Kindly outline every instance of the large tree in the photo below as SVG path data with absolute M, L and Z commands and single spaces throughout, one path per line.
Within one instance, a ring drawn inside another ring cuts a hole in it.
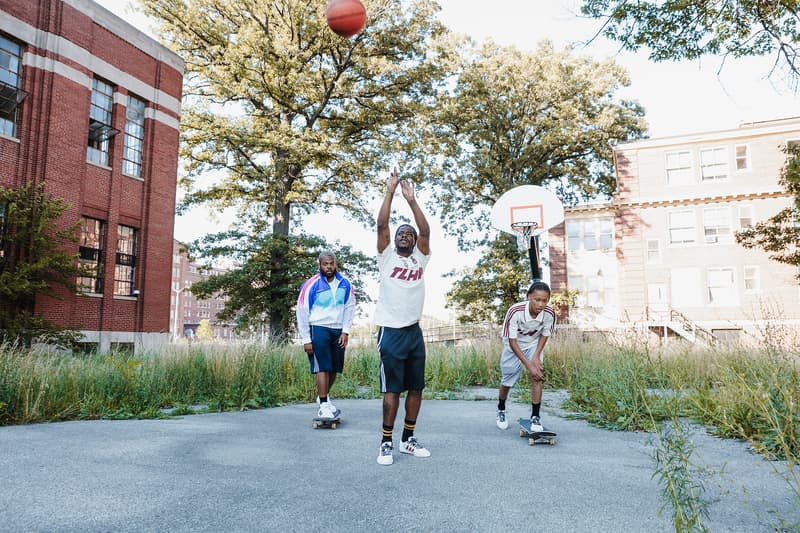
M 271 280 L 274 270 L 270 264 L 270 257 L 276 246 L 273 235 L 262 236 L 246 234 L 239 231 L 231 231 L 205 237 L 194 245 L 193 249 L 206 257 L 224 257 L 236 263 L 233 268 L 194 284 L 191 289 L 198 298 L 207 298 L 220 293 L 227 295 L 226 307 L 216 315 L 221 320 L 234 321 L 240 334 L 260 332 L 266 314 L 279 314 L 288 337 L 294 320 L 292 310 L 295 305 L 301 284 L 319 269 L 318 256 L 323 250 L 335 252 L 338 269 L 351 280 L 356 294 L 356 301 L 361 303 L 370 301 L 364 289 L 364 281 L 375 267 L 375 260 L 362 254 L 339 242 L 329 243 L 320 237 L 308 235 L 289 236 L 286 241 L 287 246 L 282 255 L 292 258 L 287 263 L 282 278 L 286 280 L 285 284 L 270 293 L 263 289 L 272 284 Z
M 795 85 L 800 77 L 800 4 L 795 0 L 724 0 L 702 1 L 670 0 L 583 0 L 582 13 L 605 21 L 601 33 L 610 39 L 620 42 L 625 49 L 635 51 L 643 47 L 649 48 L 649 58 L 653 61 L 695 59 L 707 54 L 737 57 L 773 55 L 777 66 L 789 73 L 790 83 Z
M 738 243 L 747 248 L 759 248 L 767 252 L 771 259 L 800 268 L 800 142 L 786 147 L 785 151 L 788 155 L 786 164 L 781 174 L 780 182 L 794 197 L 793 204 L 783 209 L 771 218 L 757 223 L 752 227 L 741 230 L 736 236 Z M 797 278 L 800 278 L 800 270 Z
M 140 0 L 147 14 L 159 21 L 164 42 L 185 59 L 185 106 L 182 117 L 182 156 L 188 174 L 183 184 L 190 190 L 183 204 L 238 209 L 238 229 L 264 237 L 271 234 L 268 284 L 262 288 L 266 302 L 275 302 L 268 312 L 270 331 L 275 338 L 284 338 L 287 329 L 286 312 L 276 307 L 291 280 L 286 275 L 291 258 L 285 255 L 292 222 L 304 213 L 338 207 L 359 220 L 372 220 L 366 208 L 374 185 L 382 183 L 381 175 L 400 149 L 415 167 L 431 157 L 411 143 L 433 101 L 447 56 L 446 30 L 435 17 L 439 5 L 431 0 L 365 0 L 369 19 L 365 30 L 352 39 L 339 38 L 326 27 L 325 0 Z M 212 170 L 221 173 L 221 179 L 209 185 L 201 177 Z
M 582 199 L 608 196 L 615 190 L 612 144 L 637 138 L 645 131 L 643 111 L 638 104 L 616 98 L 614 92 L 629 83 L 627 73 L 612 61 L 598 61 L 574 54 L 570 49 L 556 50 L 546 41 L 530 52 L 488 42 L 467 52 L 451 92 L 441 97 L 435 137 L 443 160 L 443 174 L 435 179 L 435 198 L 441 209 L 442 222 L 447 232 L 458 237 L 460 245 L 467 249 L 485 245 L 497 237 L 489 222 L 490 208 L 503 193 L 514 187 L 526 184 L 541 185 L 554 191 L 567 205 Z M 456 281 L 449 298 L 462 306 L 473 299 L 474 279 L 494 280 L 484 296 L 489 301 L 480 303 L 482 310 L 470 309 L 467 314 L 485 315 L 487 304 L 498 317 L 517 297 L 529 266 L 523 263 L 517 251 L 516 275 L 507 274 L 509 256 L 515 253 L 511 238 L 508 243 L 492 245 L 476 269 Z
M 27 346 L 34 340 L 45 340 L 59 344 L 69 344 L 77 340 L 77 331 L 55 325 L 36 312 L 35 304 L 38 298 L 46 297 L 62 299 L 64 290 L 77 291 L 76 281 L 79 276 L 85 273 L 78 264 L 78 256 L 64 250 L 69 246 L 74 247 L 78 240 L 78 225 L 62 227 L 62 216 L 69 207 L 64 201 L 45 192 L 43 184 L 30 183 L 17 188 L 5 188 L 0 186 L 0 343 L 20 343 Z

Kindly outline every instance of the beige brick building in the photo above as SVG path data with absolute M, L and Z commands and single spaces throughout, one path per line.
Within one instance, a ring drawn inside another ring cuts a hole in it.
M 762 250 L 746 250 L 735 242 L 735 231 L 772 216 L 792 202 L 793 197 L 779 185 L 779 177 L 787 156 L 782 150 L 789 143 L 800 142 L 800 117 L 740 125 L 735 129 L 643 140 L 615 147 L 617 190 L 612 202 L 567 208 L 564 225 L 550 235 L 551 279 L 555 291 L 567 287 L 581 290 L 577 304 L 570 314 L 570 323 L 601 328 L 636 322 L 649 324 L 652 330 L 690 338 L 736 339 L 746 335 L 758 335 L 765 322 L 800 325 L 800 289 L 796 268 L 770 260 Z

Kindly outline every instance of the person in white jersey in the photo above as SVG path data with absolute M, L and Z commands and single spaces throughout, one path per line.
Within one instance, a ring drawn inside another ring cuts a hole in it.
M 391 465 L 393 461 L 393 430 L 402 392 L 406 391 L 404 420 L 400 451 L 415 457 L 427 457 L 431 454 L 413 435 L 422 400 L 426 357 L 424 339 L 419 324 L 422 315 L 425 293 L 424 272 L 430 258 L 430 227 L 416 199 L 413 183 L 407 180 L 399 180 L 396 167 L 387 179 L 387 189 L 377 217 L 377 243 L 379 274 L 379 291 L 374 321 L 378 328 L 378 347 L 381 359 L 380 382 L 383 395 L 383 430 L 377 460 L 380 465 Z M 390 246 L 390 230 L 389 225 L 392 201 L 398 184 L 412 212 L 418 231 L 408 224 L 402 224 L 397 228 L 394 238 L 394 247 Z
M 543 350 L 554 330 L 556 322 L 555 311 L 548 305 L 551 294 L 550 287 L 544 282 L 536 281 L 528 288 L 526 300 L 512 305 L 505 316 L 503 327 L 503 341 L 504 345 L 500 365 L 502 375 L 496 419 L 497 428 L 507 429 L 506 400 L 510 390 L 520 378 L 523 368 L 529 373 L 531 384 L 531 431 L 543 431 L 540 412 L 543 384 Z
M 335 255 L 329 251 L 323 251 L 319 256 L 319 272 L 304 282 L 301 288 L 296 307 L 297 327 L 304 349 L 308 356 L 311 372 L 314 376 L 318 394 L 318 418 L 333 419 L 340 416 L 341 412 L 332 402 L 329 392 L 335 381 L 338 373 L 344 371 L 345 349 L 347 345 L 356 307 L 354 290 L 349 280 L 338 272 Z

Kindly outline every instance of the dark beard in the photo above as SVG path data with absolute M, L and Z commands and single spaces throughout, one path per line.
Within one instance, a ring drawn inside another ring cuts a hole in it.
M 413 251 L 413 246 L 409 247 L 403 247 L 396 245 L 395 250 L 399 253 L 407 254 L 410 255 Z

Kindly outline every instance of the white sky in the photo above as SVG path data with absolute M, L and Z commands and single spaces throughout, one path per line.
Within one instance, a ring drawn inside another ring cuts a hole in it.
M 619 93 L 619 97 L 637 100 L 645 109 L 651 138 L 731 128 L 741 123 L 800 115 L 800 96 L 792 93 L 780 79 L 767 80 L 774 58 L 770 57 L 726 61 L 723 67 L 720 58 L 707 57 L 697 61 L 654 63 L 648 61 L 645 53 L 618 52 L 619 46 L 600 38 L 585 46 L 580 44 L 592 38 L 600 27 L 601 21 L 578 18 L 581 0 L 439 0 L 442 7 L 441 18 L 453 31 L 468 34 L 479 41 L 488 38 L 505 45 L 514 45 L 521 49 L 533 49 L 541 39 L 550 39 L 559 47 L 570 44 L 577 46 L 578 52 L 599 58 L 612 57 L 629 70 L 632 86 Z M 474 263 L 476 256 L 459 252 L 455 239 L 444 239 L 437 220 L 429 216 L 432 228 L 432 257 L 427 274 L 427 290 L 425 314 L 449 321 L 453 314 L 445 308 L 444 296 L 451 282 L 441 276 L 455 268 Z M 220 228 L 220 223 L 204 209 L 176 218 L 175 236 L 180 240 L 191 240 Z M 338 238 L 367 254 L 375 254 L 375 231 L 337 217 L 337 233 L 328 238 Z M 94 0 L 144 32 L 151 33 L 148 22 L 130 0 Z M 324 234 L 332 215 L 316 215 L 305 220 L 304 226 L 312 233 Z M 410 212 L 401 196 L 394 203 L 395 212 L 410 218 Z M 375 295 L 375 282 L 368 284 L 368 291 Z M 362 309 L 368 319 L 372 314 L 372 307 Z

